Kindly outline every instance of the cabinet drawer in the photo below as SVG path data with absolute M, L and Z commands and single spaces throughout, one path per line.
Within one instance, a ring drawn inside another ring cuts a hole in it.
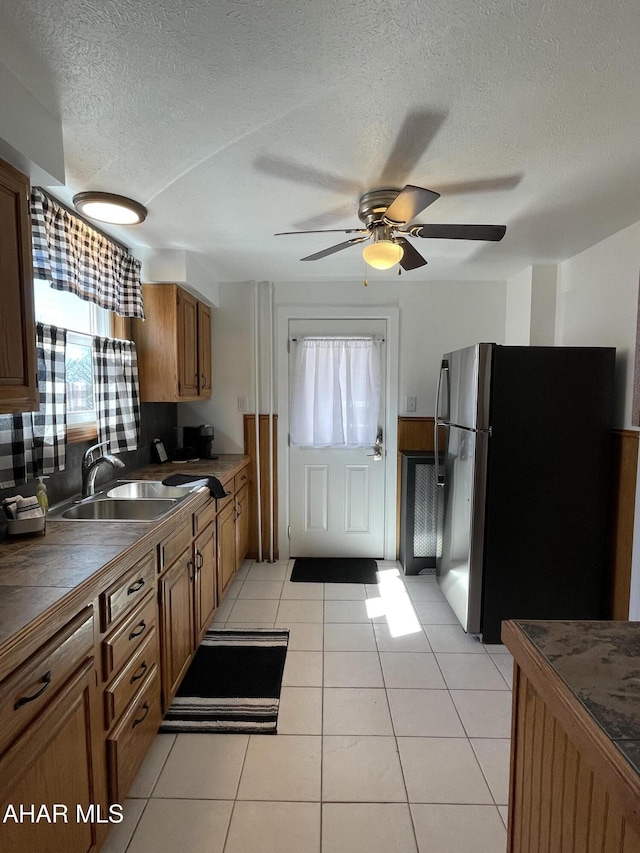
M 248 485 L 249 481 L 249 473 L 248 468 L 235 476 L 234 481 L 234 492 L 238 492 L 244 485 Z
M 85 609 L 58 632 L 0 685 L 0 753 L 51 699 L 82 660 L 93 653 L 94 632 L 93 627 L 93 612 L 91 607 Z
M 214 520 L 217 512 L 217 505 L 215 500 L 211 500 L 202 508 L 193 514 L 193 521 L 194 535 L 196 535 L 205 529 L 206 526 Z
M 121 720 L 107 739 L 108 785 L 109 799 L 111 803 L 122 803 L 133 780 L 156 735 L 162 719 L 160 704 L 160 686 L 157 667 L 149 675 L 144 687 L 129 706 Z
M 191 525 L 184 525 L 160 543 L 159 548 L 160 571 L 170 566 L 189 545 L 192 537 L 191 529 Z
M 100 596 L 101 622 L 101 630 L 105 631 L 122 615 L 136 606 L 154 586 L 155 576 L 155 562 L 153 553 L 149 553 L 139 561 L 125 574 Z
M 105 715 L 106 728 L 109 729 L 114 721 L 119 717 L 149 676 L 158 663 L 158 644 L 156 631 L 153 627 L 144 642 L 123 669 L 105 689 L 104 693 Z
M 156 624 L 156 596 L 148 593 L 147 597 L 131 615 L 102 642 L 104 672 L 104 678 L 108 678 L 122 666 L 147 637 Z

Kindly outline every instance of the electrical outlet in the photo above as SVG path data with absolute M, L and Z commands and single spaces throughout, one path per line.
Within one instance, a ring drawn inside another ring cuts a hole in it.
M 405 412 L 416 412 L 417 406 L 417 396 L 406 396 L 405 401 Z
M 245 396 L 238 396 L 238 411 L 243 412 L 247 412 L 248 406 L 248 398 Z

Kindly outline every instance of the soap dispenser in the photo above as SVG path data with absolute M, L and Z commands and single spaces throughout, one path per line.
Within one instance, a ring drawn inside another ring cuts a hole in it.
M 46 516 L 49 508 L 49 504 L 47 488 L 44 480 L 49 478 L 42 476 L 38 476 L 38 485 L 36 489 L 35 495 L 44 515 Z

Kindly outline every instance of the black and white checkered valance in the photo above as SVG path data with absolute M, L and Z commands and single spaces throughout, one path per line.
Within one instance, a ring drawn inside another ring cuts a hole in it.
M 136 348 L 133 342 L 114 338 L 95 337 L 93 343 L 93 366 L 96 406 L 96 417 L 99 442 L 109 442 L 109 451 L 114 452 L 137 449 L 140 429 L 140 405 Z
M 92 302 L 121 316 L 144 318 L 140 277 L 141 263 L 119 246 L 59 205 L 39 188 L 35 187 L 31 193 L 31 212 L 34 276 L 48 281 L 53 288 L 74 293 L 83 300 Z
M 66 329 L 37 323 L 37 358 L 40 407 L 38 412 L 0 416 L 0 488 L 7 488 L 23 484 L 41 475 L 65 469 L 65 451 L 67 434 L 65 364 L 66 342 Z

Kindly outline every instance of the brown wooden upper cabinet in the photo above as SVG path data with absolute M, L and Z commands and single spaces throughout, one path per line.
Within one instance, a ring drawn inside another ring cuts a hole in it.
M 0 159 L 0 413 L 15 413 L 38 410 L 36 343 L 33 301 L 33 283 L 29 203 L 30 187 L 29 178 Z
M 137 346 L 141 402 L 179 402 L 209 399 L 211 395 L 211 317 L 210 308 L 177 284 L 150 284 L 144 283 L 142 289 L 146 321 L 133 320 L 133 336 Z

